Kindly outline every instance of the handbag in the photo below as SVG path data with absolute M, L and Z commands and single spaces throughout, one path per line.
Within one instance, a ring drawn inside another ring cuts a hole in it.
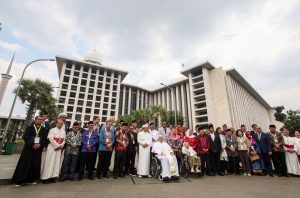
M 260 159 L 258 154 L 253 154 L 255 155 L 250 155 L 250 160 L 252 161 L 259 160 Z

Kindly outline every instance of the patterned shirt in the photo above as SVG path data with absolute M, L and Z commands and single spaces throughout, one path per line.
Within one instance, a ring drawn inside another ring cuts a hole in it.
M 82 136 L 80 132 L 78 131 L 76 135 L 75 134 L 73 131 L 71 131 L 67 133 L 66 140 L 66 147 L 65 154 L 68 155 L 78 155 L 80 146 L 81 146 L 82 140 Z M 75 144 L 77 145 L 76 149 L 73 149 L 71 146 L 71 144 Z

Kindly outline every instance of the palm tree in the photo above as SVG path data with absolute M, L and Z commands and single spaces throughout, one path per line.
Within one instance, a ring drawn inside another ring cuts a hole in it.
M 27 105 L 25 125 L 26 126 L 30 125 L 36 109 L 40 109 L 45 110 L 50 109 L 51 106 L 55 104 L 56 100 L 52 96 L 53 89 L 51 83 L 46 82 L 39 79 L 33 80 L 27 79 L 25 79 L 21 81 L 21 85 L 18 96 L 22 102 L 23 103 L 27 102 L 26 107 Z M 14 91 L 16 94 L 16 89 Z

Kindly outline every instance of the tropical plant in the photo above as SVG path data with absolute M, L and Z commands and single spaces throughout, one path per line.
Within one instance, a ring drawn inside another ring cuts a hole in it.
M 128 123 L 135 119 L 139 127 L 140 126 L 145 123 L 153 122 L 157 125 L 160 118 L 161 121 L 165 121 L 173 125 L 175 124 L 175 115 L 174 111 L 167 111 L 164 107 L 160 106 L 150 106 L 149 108 L 140 110 L 136 110 L 132 113 L 129 115 L 124 115 L 118 119 L 116 123 L 119 124 L 119 123 L 121 119 Z M 176 119 L 178 124 L 182 124 L 184 122 L 184 118 L 181 113 L 177 112 L 177 119 Z
M 294 136 L 294 131 L 299 130 L 300 130 L 300 110 L 292 111 L 294 110 L 290 110 L 288 111 L 287 112 L 287 116 L 285 120 L 284 121 L 284 127 L 287 127 L 290 131 L 292 136 L 293 134 Z
M 274 114 L 276 121 L 283 122 L 284 122 L 285 118 L 286 120 L 287 115 L 284 113 L 283 112 L 284 108 L 285 110 L 284 106 L 278 106 L 276 107 L 275 108 L 276 112 Z
M 49 110 L 54 105 L 56 101 L 54 97 L 52 95 L 53 89 L 51 84 L 47 82 L 43 81 L 39 79 L 32 80 L 28 79 L 25 79 L 18 83 L 22 83 L 18 95 L 22 103 L 27 103 L 25 126 L 26 126 L 30 125 L 33 119 L 34 114 L 36 109 Z M 14 92 L 16 93 L 17 90 L 15 88 Z
M 284 113 L 283 112 L 284 108 L 285 110 L 284 106 L 277 106 L 279 107 L 275 107 L 276 113 L 275 111 L 274 115 L 276 119 L 276 120 L 281 122 L 285 125 L 283 126 L 287 128 L 290 130 L 290 134 L 293 135 L 294 135 L 294 131 L 299 130 L 300 130 L 300 109 L 296 110 L 288 110 L 286 114 Z

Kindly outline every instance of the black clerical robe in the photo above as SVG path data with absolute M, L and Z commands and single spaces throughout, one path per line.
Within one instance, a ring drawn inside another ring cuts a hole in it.
M 25 142 L 23 149 L 16 168 L 12 179 L 12 182 L 16 184 L 29 183 L 30 183 L 34 182 L 40 178 L 41 158 L 42 152 L 44 147 L 46 143 L 46 139 L 47 131 L 45 128 L 40 126 L 41 128 L 36 130 L 33 124 L 32 125 L 27 127 L 24 134 L 23 138 Z M 39 149 L 33 149 L 34 142 L 35 138 L 37 135 L 36 131 L 40 131 L 38 132 L 38 136 L 40 139 L 40 145 L 41 145 Z

